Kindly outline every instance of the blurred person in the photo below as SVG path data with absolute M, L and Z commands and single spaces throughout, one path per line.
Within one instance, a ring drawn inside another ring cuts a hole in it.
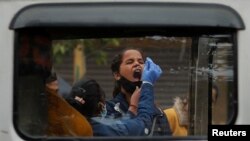
M 222 115 L 226 113 L 220 111 L 219 105 L 217 105 L 217 102 L 219 94 L 219 90 L 217 85 L 213 84 L 212 87 L 212 105 L 211 103 L 212 109 L 212 124 L 225 124 L 223 120 L 221 118 Z
M 173 136 L 187 136 L 188 134 L 189 117 L 188 114 L 188 98 L 186 97 L 183 98 L 177 97 L 174 100 L 174 105 L 170 108 L 165 109 L 164 112 L 167 117 L 170 127 L 171 131 Z
M 41 94 L 43 95 L 43 103 L 41 104 L 47 105 L 46 107 L 48 108 L 47 113 L 47 119 L 46 134 L 50 136 L 93 136 L 93 131 L 91 126 L 87 119 L 68 103 L 63 98 L 60 94 L 58 94 L 59 87 L 56 72 L 52 72 L 48 77 L 45 82 L 45 93 Z
M 217 85 L 213 85 L 212 88 L 212 105 L 213 107 L 216 103 L 219 95 L 219 91 Z

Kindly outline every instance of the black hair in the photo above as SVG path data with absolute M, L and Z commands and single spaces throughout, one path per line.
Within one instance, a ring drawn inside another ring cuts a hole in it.
M 84 78 L 75 83 L 72 88 L 69 98 L 66 99 L 68 103 L 76 109 L 82 114 L 87 117 L 92 117 L 96 115 L 100 112 L 100 107 L 99 102 L 100 102 L 104 101 L 105 97 L 105 93 L 104 92 L 101 88 L 100 86 L 94 79 Z M 77 96 L 83 99 L 86 102 L 83 104 L 81 103 L 74 98 Z
M 121 72 L 120 71 L 120 64 L 121 66 L 123 56 L 126 51 L 131 50 L 137 50 L 142 55 L 143 59 L 145 59 L 144 56 L 143 51 L 141 49 L 135 48 L 126 48 L 121 51 L 121 52 L 114 56 L 114 58 L 112 60 L 111 64 L 111 68 L 112 74 L 117 73 Z M 115 81 L 115 83 L 113 91 L 113 97 L 117 97 L 115 96 L 120 93 L 121 89 L 121 84 L 119 82 Z

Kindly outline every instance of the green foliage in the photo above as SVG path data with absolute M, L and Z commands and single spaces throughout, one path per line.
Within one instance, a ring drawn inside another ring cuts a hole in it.
M 96 64 L 101 65 L 106 65 L 107 63 L 107 54 L 105 50 L 104 49 L 108 47 L 119 47 L 120 45 L 120 40 L 115 38 L 111 38 L 113 39 L 89 39 L 83 40 L 85 39 L 69 40 L 57 40 L 53 42 L 53 49 L 52 51 L 54 60 L 56 64 L 61 64 L 62 62 L 63 57 L 67 56 L 73 53 L 75 47 L 80 44 L 84 47 L 84 51 L 86 58 L 90 57 L 94 57 L 95 59 Z
M 120 45 L 120 40 L 116 38 L 111 38 L 113 39 L 103 39 L 103 41 L 107 47 L 108 46 L 119 47 Z
M 99 50 L 97 54 L 98 54 L 96 57 L 96 64 L 100 65 L 105 64 L 106 66 L 107 62 L 107 53 L 101 50 L 100 51 Z

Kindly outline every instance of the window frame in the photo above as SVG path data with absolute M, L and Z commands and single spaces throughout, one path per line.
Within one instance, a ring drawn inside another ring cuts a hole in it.
M 130 36 L 131 32 L 134 33 L 136 28 L 139 34 L 146 34 L 144 33 L 152 34 L 156 31 L 165 35 L 169 34 L 172 35 L 191 35 L 196 36 L 202 33 L 233 33 L 235 39 L 236 47 L 234 54 L 235 63 L 234 76 L 235 87 L 234 92 L 236 97 L 233 99 L 237 100 L 237 83 L 238 78 L 237 73 L 237 47 L 236 32 L 245 28 L 244 24 L 240 16 L 231 8 L 223 5 L 211 4 L 201 4 L 179 3 L 91 3 L 69 4 L 63 3 L 65 4 L 38 4 L 29 6 L 24 8 L 17 13 L 10 24 L 10 29 L 15 30 L 15 37 L 17 40 L 19 31 L 28 29 L 35 29 L 48 31 L 51 33 L 53 39 L 57 39 L 62 37 L 65 35 L 76 35 L 76 37 L 81 36 L 82 32 L 87 33 L 94 30 L 93 34 L 88 35 L 85 37 L 96 37 L 96 33 L 101 30 L 103 31 L 100 37 L 103 35 L 108 36 Z M 204 140 L 208 138 L 207 137 L 188 136 L 180 139 Z M 135 139 L 135 137 L 120 138 L 113 137 L 105 138 L 103 139 L 112 140 L 126 140 Z M 125 14 L 126 16 L 115 15 L 113 18 L 112 11 L 106 10 L 111 7 L 122 14 Z M 175 139 L 179 139 L 179 137 L 157 137 L 156 140 Z M 62 15 L 66 15 L 62 18 L 55 18 L 59 11 L 64 11 Z M 231 125 L 236 119 L 236 113 L 230 123 Z M 136 137 L 139 141 L 141 139 L 145 140 L 145 137 Z M 217 11 L 218 15 L 213 15 L 213 10 Z M 154 10 L 156 10 L 157 16 L 152 15 Z M 24 139 L 28 137 L 19 132 Z M 136 12 L 138 8 L 141 9 L 141 12 Z M 201 18 L 207 15 L 208 19 Z M 184 34 L 180 33 L 179 30 L 184 31 Z M 235 102 L 235 107 L 237 110 L 237 102 Z M 15 75 L 14 80 L 17 78 L 15 69 Z M 182 16 L 186 12 L 188 16 Z M 211 119 L 211 113 L 210 113 L 208 118 Z M 130 17 L 131 14 L 135 14 L 135 16 Z M 89 7 L 94 8 L 93 12 Z M 13 94 L 15 99 L 15 89 Z M 80 140 L 84 140 L 84 138 L 78 138 Z M 194 12 L 193 8 L 198 9 Z M 61 34 L 57 34 L 59 30 Z M 18 46 L 16 42 L 14 46 Z M 17 87 L 15 82 L 14 87 Z M 69 6 L 67 9 L 65 5 Z M 75 15 L 73 18 L 70 16 Z M 143 17 L 141 18 L 135 18 L 137 17 Z M 221 17 L 226 17 L 222 19 Z M 77 137 L 73 139 L 78 139 Z

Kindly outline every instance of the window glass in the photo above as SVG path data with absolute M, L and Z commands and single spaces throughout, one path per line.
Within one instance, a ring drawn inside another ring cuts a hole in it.
M 187 114 L 184 118 L 188 136 L 206 136 L 208 124 L 227 124 L 234 115 L 235 105 L 231 104 L 235 95 L 234 90 L 236 86 L 235 77 L 236 59 L 235 46 L 232 33 L 192 35 L 186 34 L 182 36 L 158 34 L 141 34 L 135 37 L 133 33 L 129 36 L 107 36 L 87 37 L 83 34 L 81 38 L 72 36 L 65 36 L 54 38 L 57 32 L 37 32 L 26 30 L 17 32 L 16 50 L 15 57 L 15 77 L 14 122 L 18 130 L 23 134 L 29 137 L 60 136 L 82 136 L 84 131 L 85 136 L 91 136 L 91 132 L 86 123 L 87 119 L 80 117 L 81 114 L 72 112 L 65 100 L 70 94 L 72 86 L 83 77 L 88 77 L 96 80 L 104 91 L 106 96 L 106 100 L 113 99 L 114 79 L 110 66 L 114 56 L 126 48 L 138 48 L 143 52 L 145 57 L 149 57 L 162 68 L 163 74 L 154 86 L 155 95 L 155 104 L 163 111 L 173 107 L 176 97 L 186 98 L 188 106 Z M 57 79 L 57 83 L 53 84 L 57 95 L 51 96 L 47 91 L 47 83 L 53 81 L 53 74 Z M 81 132 L 77 132 L 82 128 L 87 129 Z M 168 119 L 169 125 L 173 122 Z M 212 94 L 215 90 L 217 95 Z

